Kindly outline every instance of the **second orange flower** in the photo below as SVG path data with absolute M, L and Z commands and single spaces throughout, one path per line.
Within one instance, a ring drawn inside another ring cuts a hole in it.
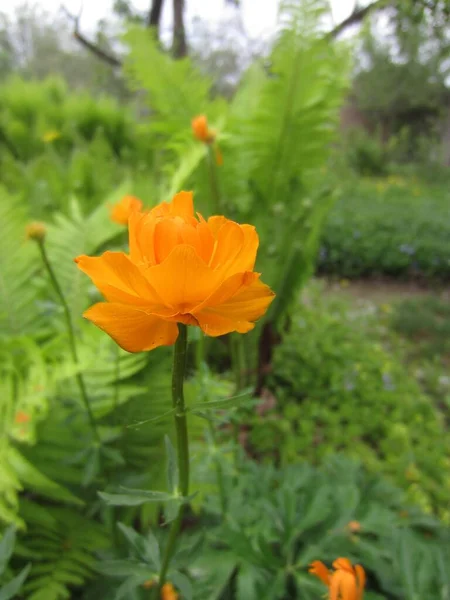
M 78 267 L 90 277 L 106 300 L 89 308 L 83 315 L 106 332 L 123 348 L 132 353 L 174 344 L 178 335 L 177 323 L 198 326 L 209 336 L 218 336 L 233 332 L 246 333 L 254 327 L 254 322 L 264 314 L 275 296 L 269 287 L 261 282 L 254 268 L 259 240 L 255 228 L 250 225 L 240 225 L 222 216 L 214 216 L 206 220 L 199 214 L 194 213 L 192 192 L 179 192 L 170 203 L 163 203 L 148 212 L 133 212 L 129 219 L 129 255 L 122 252 L 106 252 L 100 257 L 79 256 L 76 260 Z

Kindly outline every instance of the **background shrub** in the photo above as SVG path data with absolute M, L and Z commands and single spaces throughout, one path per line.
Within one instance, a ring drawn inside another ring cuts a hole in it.
M 326 300 L 317 290 L 311 292 L 292 318 L 289 331 L 276 351 L 270 385 L 277 405 L 262 418 L 256 418 L 251 434 L 251 441 L 261 455 L 273 458 L 283 464 L 305 459 L 317 462 L 338 451 L 360 458 L 372 469 L 386 474 L 408 492 L 410 498 L 429 510 L 448 516 L 448 496 L 450 489 L 448 474 L 449 445 L 443 415 L 406 370 L 393 346 L 384 348 L 382 335 L 377 329 L 372 315 L 359 311 L 338 299 Z

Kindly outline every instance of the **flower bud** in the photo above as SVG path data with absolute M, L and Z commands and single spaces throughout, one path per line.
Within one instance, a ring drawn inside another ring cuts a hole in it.
M 38 241 L 39 242 L 44 240 L 47 232 L 47 229 L 45 224 L 41 222 L 31 222 L 26 227 L 26 238 L 30 240 Z

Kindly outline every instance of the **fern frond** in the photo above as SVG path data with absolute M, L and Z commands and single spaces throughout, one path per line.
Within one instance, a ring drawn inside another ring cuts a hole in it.
M 218 114 L 223 106 L 223 100 L 210 101 L 210 92 L 213 82 L 199 72 L 189 57 L 179 60 L 173 60 L 169 54 L 162 52 L 157 42 L 149 35 L 148 31 L 140 27 L 131 27 L 123 38 L 130 48 L 130 52 L 125 65 L 126 72 L 130 78 L 132 84 L 139 89 L 145 89 L 148 93 L 148 103 L 152 110 L 151 127 L 154 131 L 167 137 L 177 138 L 181 135 L 190 134 L 191 119 L 198 114 L 207 113 L 213 118 Z
M 71 215 L 67 216 L 60 213 L 55 216 L 53 224 L 48 226 L 48 235 L 46 241 L 48 256 L 74 316 L 80 316 L 86 305 L 89 286 L 89 279 L 77 269 L 73 259 L 80 254 L 94 254 L 108 242 L 122 233 L 122 229 L 110 220 L 108 207 L 116 202 L 124 195 L 129 192 L 130 182 L 124 182 L 88 216 L 84 217 L 81 211 L 80 205 L 76 198 L 72 198 L 71 205 Z
M 81 586 L 89 579 L 93 577 L 96 561 L 96 553 L 110 546 L 109 536 L 102 525 L 68 508 L 53 507 L 49 509 L 24 499 L 21 502 L 21 513 L 28 524 L 28 533 L 24 543 L 28 556 L 32 556 L 32 567 L 25 588 L 28 600 L 60 600 L 72 597 L 71 588 Z
M 2 225 L 2 232 L 0 238 L 0 336 L 2 337 L 22 335 L 36 330 L 39 319 L 40 311 L 37 304 L 38 292 L 33 282 L 33 277 L 39 266 L 35 256 L 35 249 L 32 243 L 27 243 L 25 236 L 25 227 L 29 219 L 26 211 L 18 196 L 9 196 L 5 189 L 0 188 L 0 221 Z

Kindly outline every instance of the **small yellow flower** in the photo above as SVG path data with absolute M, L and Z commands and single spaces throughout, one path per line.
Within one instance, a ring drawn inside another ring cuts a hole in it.
M 59 131 L 55 130 L 49 130 L 43 134 L 41 139 L 46 143 L 51 143 L 61 137 L 61 133 Z
M 341 279 L 339 283 L 341 288 L 345 288 L 349 287 L 350 283 L 348 279 Z
M 32 222 L 27 225 L 25 230 L 26 238 L 30 240 L 39 241 L 43 241 L 45 238 L 47 230 L 45 224 L 41 222 Z
M 333 562 L 334 571 L 329 571 L 322 561 L 313 561 L 310 566 L 309 572 L 319 578 L 329 589 L 328 596 L 328 600 L 362 600 L 363 596 L 366 578 L 365 572 L 362 566 L 358 565 L 352 566 L 351 562 L 346 558 L 339 558 Z

